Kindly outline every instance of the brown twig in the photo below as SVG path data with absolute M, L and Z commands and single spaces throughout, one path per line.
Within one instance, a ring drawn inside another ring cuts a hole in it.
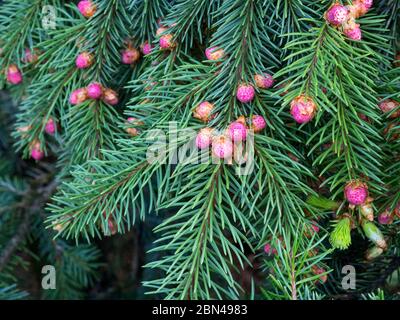
M 51 183 L 39 188 L 31 188 L 31 191 L 36 190 L 32 192 L 30 197 L 26 197 L 22 200 L 21 205 L 22 208 L 29 208 L 25 212 L 23 219 L 16 233 L 7 244 L 0 254 L 0 273 L 4 269 L 13 254 L 24 240 L 27 234 L 30 230 L 30 219 L 32 215 L 42 208 L 56 188 L 58 184 L 58 181 L 54 180 Z
M 0 257 L 0 272 L 3 272 L 2 271 L 11 257 L 13 253 L 18 247 L 25 237 L 25 236 L 29 229 L 30 216 L 30 212 L 25 215 L 25 216 L 16 233 L 7 244 L 3 251 L 1 252 Z
M 291 283 L 291 294 L 292 300 L 297 300 L 297 293 L 296 278 L 295 274 L 293 258 L 294 259 L 296 258 L 292 256 L 292 260 Z

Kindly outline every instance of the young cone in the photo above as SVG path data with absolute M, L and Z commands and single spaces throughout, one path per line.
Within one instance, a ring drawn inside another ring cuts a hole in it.
M 374 223 L 369 221 L 363 220 L 361 224 L 363 229 L 364 233 L 368 239 L 372 241 L 374 244 L 383 249 L 386 249 L 387 245 L 382 233 L 379 229 Z
M 348 248 L 350 246 L 351 242 L 351 221 L 349 217 L 348 216 L 344 216 L 334 223 L 336 224 L 335 225 L 333 230 L 331 233 L 330 238 L 330 242 L 334 248 L 341 249 L 339 250 L 344 250 Z
M 77 105 L 82 103 L 88 99 L 87 89 L 85 88 L 80 88 L 73 91 L 70 96 L 69 101 L 72 105 Z
M 335 3 L 328 9 L 325 15 L 327 22 L 335 26 L 337 26 L 341 25 L 345 22 L 347 21 L 349 14 L 349 9 L 339 3 Z
M 78 55 L 76 59 L 76 65 L 78 69 L 85 69 L 91 66 L 93 62 L 93 56 L 88 52 L 83 52 Z
M 220 136 L 215 137 L 212 142 L 212 151 L 214 156 L 218 158 L 225 159 L 230 159 L 233 153 L 233 147 L 232 140 L 224 135 L 220 135 Z
M 252 123 L 251 128 L 257 133 L 262 131 L 266 126 L 266 122 L 264 118 L 260 115 L 253 115 L 252 118 Z
M 207 101 L 203 101 L 205 102 L 202 102 L 197 106 L 193 112 L 193 117 L 200 120 L 204 122 L 208 122 L 211 118 L 212 112 L 214 108 L 214 105 L 211 103 Z
M 197 147 L 200 149 L 205 149 L 209 148 L 212 142 L 213 130 L 212 128 L 204 128 L 200 130 L 196 137 L 196 138 L 195 142 Z
M 47 122 L 45 126 L 45 132 L 50 135 L 54 135 L 54 134 L 56 130 L 56 126 L 55 122 L 51 117 Z
M 95 13 L 97 9 L 96 5 L 90 0 L 83 0 L 79 2 L 77 6 L 80 12 L 84 17 L 88 18 L 92 17 Z
M 252 85 L 243 83 L 242 83 L 238 86 L 236 96 L 239 101 L 243 103 L 247 103 L 251 102 L 254 98 L 255 94 L 255 91 Z
M 101 84 L 96 82 L 94 82 L 90 84 L 89 85 L 87 88 L 87 94 L 89 98 L 97 100 L 98 99 L 100 99 L 103 93 L 103 88 Z
M 359 205 L 364 204 L 368 197 L 368 189 L 367 185 L 359 180 L 352 180 L 346 184 L 344 192 L 347 200 L 351 205 Z
M 272 87 L 274 83 L 274 79 L 273 76 L 267 73 L 262 73 L 264 74 L 256 74 L 254 77 L 254 78 L 256 85 L 258 88 L 267 89 Z
M 310 97 L 306 97 L 305 95 L 300 95 L 293 100 L 290 105 L 290 110 L 291 114 L 296 122 L 300 124 L 306 123 L 312 120 L 314 117 L 317 110 L 317 107 L 315 103 Z
M 15 65 L 13 64 L 9 66 L 6 75 L 7 81 L 11 84 L 16 85 L 21 83 L 23 79 L 22 74 L 18 67 Z
M 221 59 L 224 55 L 224 50 L 217 47 L 209 47 L 211 48 L 207 48 L 205 51 L 206 58 L 213 61 Z

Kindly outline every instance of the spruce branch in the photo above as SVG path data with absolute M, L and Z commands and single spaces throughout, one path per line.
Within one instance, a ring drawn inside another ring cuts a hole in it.
M 26 291 L 22 291 L 18 290 L 15 284 L 11 285 L 6 285 L 0 284 L 0 299 L 3 300 L 15 300 L 27 298 L 28 294 Z
M 366 176 L 378 183 L 382 181 L 382 173 L 379 169 L 382 156 L 377 146 L 381 137 L 371 124 L 360 119 L 358 114 L 364 114 L 373 121 L 380 121 L 376 109 L 377 101 L 373 93 L 376 88 L 376 82 L 372 79 L 379 75 L 370 67 L 371 59 L 377 64 L 386 60 L 377 53 L 373 53 L 366 45 L 357 46 L 349 43 L 337 31 L 321 22 L 318 27 L 313 28 L 311 33 L 305 33 L 286 45 L 299 56 L 295 62 L 280 71 L 278 75 L 288 75 L 291 83 L 284 89 L 292 91 L 282 99 L 285 105 L 295 97 L 301 94 L 305 94 L 312 97 L 320 108 L 317 118 L 325 125 L 310 135 L 309 144 L 313 144 L 310 154 L 320 149 L 322 153 L 314 159 L 314 165 L 327 164 L 321 171 L 321 175 L 335 167 L 342 167 L 338 174 L 331 176 L 323 183 L 330 186 L 331 190 L 343 185 L 345 181 L 355 177 Z M 365 71 L 362 75 L 348 57 L 362 52 L 366 58 L 358 58 L 357 63 L 363 65 Z M 330 88 L 324 93 L 323 87 Z M 328 112 L 331 116 L 327 116 L 324 112 Z M 377 188 L 381 188 L 377 184 L 373 184 Z M 362 152 L 366 148 L 368 153 Z M 317 21 L 312 22 L 318 26 Z M 343 171 L 346 167 L 347 172 Z
M 27 48 L 33 50 L 34 43 L 31 41 L 40 41 L 43 36 L 43 31 L 40 18 L 43 6 L 48 5 L 58 6 L 59 1 L 55 0 L 13 1 L 9 0 L 2 5 L 2 16 L 0 28 L 2 36 L 0 38 L 0 43 L 2 46 L 2 53 L 0 59 L 0 70 L 6 70 L 11 63 L 14 63 L 21 67 L 21 59 L 24 55 Z M 3 87 L 3 78 L 1 78 L 0 87 Z
M 320 237 L 315 234 L 309 239 L 305 239 L 297 236 L 297 232 L 293 233 L 284 231 L 279 239 L 275 237 L 273 240 L 273 245 L 277 252 L 276 256 L 271 260 L 265 260 L 265 264 L 273 269 L 270 275 L 274 285 L 272 290 L 263 289 L 264 296 L 268 299 L 280 299 L 299 300 L 316 298 L 321 300 L 322 296 L 316 287 L 320 281 L 324 281 L 324 279 L 329 272 L 325 266 L 324 261 L 329 254 L 330 250 L 326 250 L 323 245 L 323 241 L 327 236 Z M 298 230 L 302 233 L 306 230 L 304 224 L 299 224 Z M 318 250 L 319 246 L 325 250 Z

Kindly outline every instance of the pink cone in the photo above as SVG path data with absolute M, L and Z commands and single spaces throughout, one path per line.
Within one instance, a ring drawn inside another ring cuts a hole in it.
M 75 62 L 78 69 L 83 69 L 87 68 L 91 66 L 93 60 L 92 55 L 88 52 L 84 52 L 80 54 L 77 57 Z
M 122 53 L 122 55 L 121 59 L 123 64 L 132 64 L 139 60 L 140 56 L 140 52 L 135 48 L 127 48 L 129 49 L 125 49 Z
M 153 46 L 146 41 L 142 46 L 141 48 L 143 55 L 147 55 L 150 54 L 153 48 Z
M 350 12 L 351 10 L 351 14 L 354 18 L 358 18 L 366 14 L 372 6 L 373 5 L 373 1 L 371 0 L 355 0 L 354 2 L 353 0 L 353 5 L 348 7 L 351 7 Z
M 272 245 L 268 243 L 266 244 L 265 244 L 264 248 L 264 252 L 268 255 L 275 255 L 277 254 L 277 250 L 271 246 Z
M 249 84 L 240 84 L 237 89 L 237 91 L 236 96 L 239 101 L 243 103 L 247 103 L 253 100 L 255 95 L 255 91 L 253 87 Z
M 254 76 L 255 82 L 257 87 L 264 89 L 267 89 L 273 86 L 274 82 L 274 80 L 273 76 L 267 73 L 263 73 L 265 74 L 257 74 Z
M 32 144 L 31 151 L 31 157 L 37 161 L 42 160 L 44 156 L 44 152 L 41 150 L 41 146 L 39 142 L 35 142 Z
M 345 24 L 343 29 L 343 33 L 350 39 L 356 41 L 360 41 L 362 37 L 362 32 L 359 24 L 357 24 L 353 21 L 349 21 L 351 22 Z
M 234 142 L 237 142 L 246 140 L 247 134 L 247 130 L 246 125 L 241 122 L 237 121 L 234 121 L 229 125 L 228 130 L 229 135 Z
M 162 49 L 171 49 L 175 47 L 175 43 L 173 41 L 173 35 L 171 34 L 167 34 L 162 36 L 161 37 L 159 40 L 159 44 Z
M 87 93 L 89 98 L 94 99 L 100 99 L 102 95 L 103 91 L 101 84 L 100 84 L 96 82 L 89 84 L 89 86 L 87 88 Z
M 48 134 L 53 135 L 55 133 L 56 129 L 56 125 L 53 119 L 51 117 L 47 122 L 45 126 L 45 132 Z
M 266 122 L 264 118 L 260 115 L 253 115 L 252 118 L 252 128 L 254 131 L 255 132 L 259 132 L 263 130 L 266 126 Z
M 35 52 L 35 50 L 33 50 L 33 53 L 28 47 L 25 51 L 24 58 L 21 60 L 25 63 L 32 63 L 37 61 L 38 60 L 38 56 Z
M 22 74 L 21 73 L 17 66 L 14 64 L 13 64 L 8 67 L 8 68 L 6 76 L 8 82 L 15 85 L 20 84 L 23 80 Z
M 118 94 L 113 90 L 108 88 L 104 90 L 103 96 L 102 98 L 105 103 L 111 105 L 115 105 L 119 103 Z
M 345 196 L 348 202 L 353 205 L 359 205 L 363 204 L 367 200 L 368 194 L 368 188 L 366 184 L 358 180 L 353 180 L 348 183 L 345 187 Z
M 233 144 L 230 138 L 222 135 L 221 136 L 215 137 L 212 142 L 212 151 L 213 155 L 217 157 L 217 158 L 226 159 L 231 157 L 233 153 Z
M 95 4 L 92 1 L 88 0 L 82 0 L 77 4 L 78 9 L 83 16 L 87 18 L 91 17 L 95 14 L 96 10 L 97 9 Z
M 205 102 L 202 102 L 197 106 L 193 112 L 194 119 L 195 118 L 202 120 L 204 122 L 206 122 L 210 120 L 211 115 L 214 108 L 214 105 L 211 103 L 207 101 L 203 101 Z
M 196 137 L 196 138 L 195 142 L 197 147 L 200 149 L 204 149 L 209 148 L 212 142 L 213 129 L 211 128 L 204 128 L 200 130 Z
M 217 47 L 209 47 L 211 48 L 207 48 L 205 51 L 206 58 L 209 60 L 213 60 L 213 61 L 221 59 L 224 55 L 224 50 Z
M 393 222 L 393 218 L 388 210 L 387 210 L 378 215 L 378 222 L 381 224 L 385 225 L 390 224 Z
M 69 102 L 74 105 L 80 104 L 84 102 L 88 98 L 87 93 L 87 89 L 85 88 L 81 88 L 74 90 L 71 94 L 70 99 L 69 97 Z
M 391 113 L 390 118 L 396 118 L 400 116 L 400 108 L 400 103 L 394 100 L 390 99 L 385 99 L 387 100 L 382 101 L 379 103 L 379 107 L 383 113 Z M 396 111 L 392 113 L 391 112 L 396 109 L 397 108 L 398 108 L 397 111 Z
M 316 112 L 317 107 L 313 100 L 310 98 L 303 95 L 301 95 L 297 97 L 291 102 L 291 106 L 290 110 L 291 114 L 296 122 L 300 124 L 305 123 L 306 123 L 312 120 Z
M 326 15 L 326 19 L 329 23 L 333 25 L 338 26 L 342 24 L 348 19 L 349 11 L 346 7 L 338 3 L 335 3 L 327 10 Z

